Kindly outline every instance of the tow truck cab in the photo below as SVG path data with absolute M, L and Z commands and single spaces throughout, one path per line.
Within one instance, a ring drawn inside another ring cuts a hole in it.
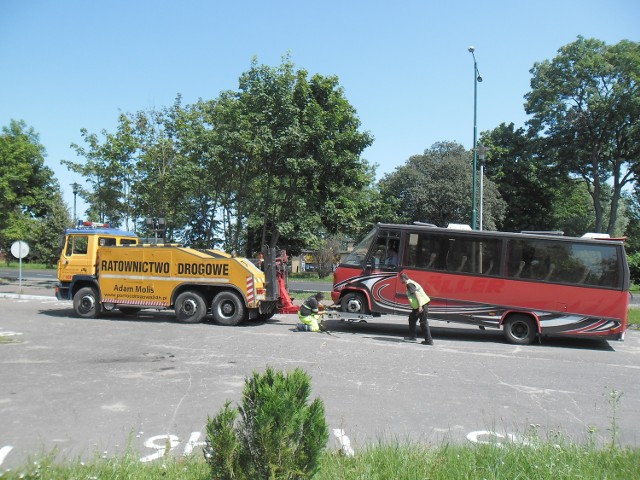
M 104 246 L 136 245 L 140 243 L 138 236 L 131 232 L 110 228 L 108 223 L 84 222 L 78 222 L 77 227 L 66 229 L 61 241 L 61 251 L 57 269 L 56 297 L 60 300 L 72 300 L 76 291 L 87 283 L 95 280 L 98 247 Z

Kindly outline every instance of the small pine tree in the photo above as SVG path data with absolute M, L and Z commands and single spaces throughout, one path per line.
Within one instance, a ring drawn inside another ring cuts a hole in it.
M 209 417 L 207 424 L 207 437 L 208 441 L 205 450 L 205 455 L 211 468 L 212 478 L 219 479 L 230 480 L 236 478 L 235 473 L 239 468 L 239 445 L 234 426 L 238 413 L 237 409 L 231 407 L 231 402 L 227 401 L 219 413 L 213 418 Z
M 325 420 L 323 402 L 318 398 L 309 403 L 311 388 L 310 377 L 300 368 L 285 375 L 268 367 L 264 374 L 254 373 L 252 377 L 245 380 L 242 405 L 238 409 L 232 408 L 229 401 L 214 418 L 209 418 L 207 424 L 208 445 L 205 452 L 214 479 L 310 479 L 317 470 L 320 455 L 328 439 L 328 427 Z M 240 422 L 235 422 L 240 414 Z

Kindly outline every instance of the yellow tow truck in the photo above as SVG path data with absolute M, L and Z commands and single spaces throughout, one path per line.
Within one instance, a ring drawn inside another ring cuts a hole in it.
M 237 325 L 248 319 L 266 320 L 277 313 L 279 296 L 275 257 L 275 249 L 265 249 L 264 272 L 246 258 L 234 257 L 220 250 L 187 248 L 176 244 L 153 245 L 141 244 L 139 238 L 133 233 L 111 228 L 106 224 L 80 222 L 78 226 L 65 231 L 58 267 L 58 280 L 55 293 L 58 299 L 72 300 L 75 313 L 83 318 L 95 318 L 104 312 L 118 309 L 125 314 L 135 314 L 144 308 L 173 309 L 178 320 L 185 323 L 198 323 L 210 313 L 215 323 L 222 325 Z

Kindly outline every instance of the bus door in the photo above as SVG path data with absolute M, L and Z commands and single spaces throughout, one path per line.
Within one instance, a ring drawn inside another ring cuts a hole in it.
M 397 285 L 399 282 L 397 276 L 402 264 L 401 237 L 401 232 L 392 230 L 380 230 L 370 252 L 367 262 L 367 268 L 373 276 L 377 277 L 371 288 L 371 302 L 379 305 L 375 310 L 391 311 L 395 313 L 397 309 L 396 300 Z
M 403 253 L 403 262 L 399 272 L 404 272 L 413 280 L 422 285 L 425 291 L 432 299 L 432 305 L 437 304 L 442 308 L 447 304 L 438 297 L 439 272 L 446 270 L 446 262 L 449 246 L 449 242 L 446 237 L 435 235 L 429 232 L 416 230 L 415 232 L 406 232 L 401 249 Z M 398 280 L 396 286 L 396 302 L 398 313 L 406 314 L 410 308 L 405 285 Z

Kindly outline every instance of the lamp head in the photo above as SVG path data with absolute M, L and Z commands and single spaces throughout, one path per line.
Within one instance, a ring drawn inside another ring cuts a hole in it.
M 477 81 L 480 82 L 484 81 L 483 80 L 483 79 L 479 74 L 477 77 Z
M 475 51 L 475 47 L 474 46 L 470 46 L 468 49 L 469 52 L 472 53 Z

